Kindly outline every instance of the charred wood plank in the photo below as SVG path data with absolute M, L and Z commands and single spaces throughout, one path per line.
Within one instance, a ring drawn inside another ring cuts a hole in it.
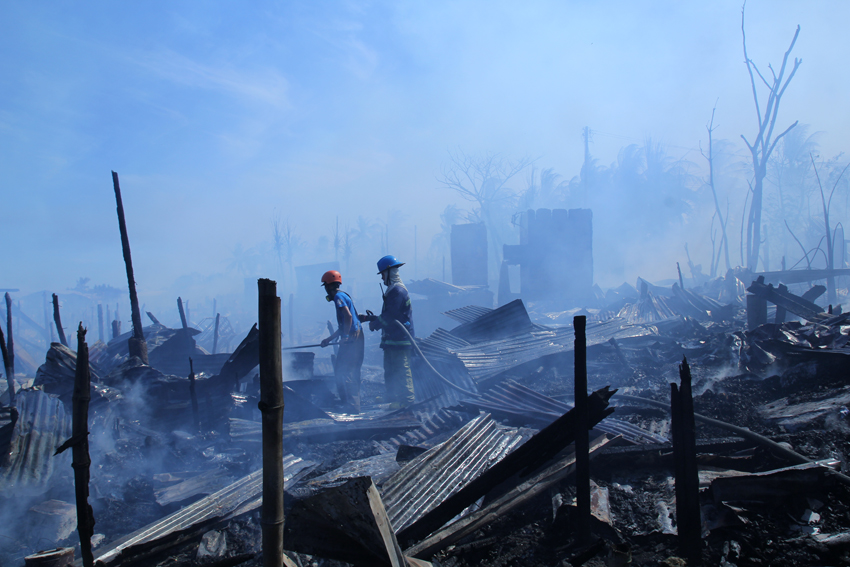
M 747 290 L 752 295 L 748 295 L 748 322 L 751 298 L 752 297 L 768 301 L 806 320 L 817 322 L 827 317 L 819 306 L 814 303 L 792 293 L 782 286 L 778 288 L 774 288 L 772 284 L 765 284 L 762 277 L 753 282 Z M 761 324 L 766 323 L 766 308 L 765 306 L 764 320 Z
M 62 326 L 59 305 L 58 294 L 52 294 L 53 310 L 54 320 L 57 331 L 61 344 L 67 347 L 68 345 L 66 337 Z
M 88 356 L 88 347 L 85 341 L 86 330 L 80 322 L 77 333 L 77 354 L 74 392 L 72 398 L 73 409 L 72 422 L 72 438 L 77 440 L 72 449 L 72 465 L 74 472 L 77 524 L 77 529 L 80 540 L 82 561 L 85 567 L 92 567 L 94 563 L 91 540 L 94 533 L 94 520 L 92 507 L 88 504 L 91 461 L 88 442 L 88 412 L 91 395 L 91 379 Z

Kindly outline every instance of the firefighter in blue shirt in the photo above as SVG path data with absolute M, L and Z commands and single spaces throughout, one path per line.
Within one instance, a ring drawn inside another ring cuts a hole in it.
M 356 309 L 350 296 L 346 293 L 339 290 L 342 282 L 341 274 L 334 269 L 325 273 L 322 277 L 322 282 L 327 294 L 327 300 L 334 303 L 336 310 L 338 326 L 337 330 L 322 341 L 321 346 L 326 347 L 333 340 L 339 338 L 339 348 L 336 359 L 334 370 L 339 396 L 346 410 L 356 413 L 360 413 L 360 392 L 361 368 L 364 358 L 364 337 Z
M 411 365 L 412 344 L 409 338 L 415 336 L 412 315 L 412 308 L 409 294 L 400 277 L 398 270 L 403 264 L 395 256 L 389 255 L 380 259 L 377 264 L 379 272 L 387 289 L 384 295 L 382 313 L 378 316 L 360 316 L 362 322 L 368 320 L 370 330 L 382 330 L 381 346 L 383 350 L 385 383 L 389 400 L 393 407 L 405 407 L 414 403 L 414 389 Z M 409 332 L 409 336 L 393 321 L 398 321 Z

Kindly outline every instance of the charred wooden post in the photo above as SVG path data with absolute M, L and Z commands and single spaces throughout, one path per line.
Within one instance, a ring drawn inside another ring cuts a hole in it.
M 98 323 L 99 339 L 101 342 L 105 342 L 104 326 L 103 309 L 102 304 L 98 304 L 97 308 L 98 318 Z
M 192 409 L 194 422 L 196 431 L 200 431 L 200 424 L 199 411 L 195 383 L 195 376 L 193 368 L 193 361 L 191 357 L 189 357 L 190 372 L 189 379 L 189 387 Z
M 61 344 L 67 347 L 68 345 L 64 332 L 61 321 L 58 296 L 54 293 L 52 296 L 54 321 Z
M 748 329 L 752 330 L 759 326 L 767 323 L 767 300 L 765 296 L 761 294 L 757 295 L 751 292 L 747 294 L 746 299 L 747 317 Z M 754 281 L 751 288 L 759 284 L 764 287 L 764 276 L 759 276 L 758 280 Z
M 217 348 L 219 335 L 220 315 L 219 313 L 216 313 L 214 329 L 214 338 L 213 345 L 212 354 L 217 354 Z
M 9 396 L 9 404 L 13 409 L 15 406 L 15 391 L 14 372 L 11 363 L 10 355 L 9 355 L 5 339 L 3 335 L 2 326 L 0 326 L 0 352 L 2 352 Z
M 677 269 L 680 288 L 684 290 L 685 289 L 683 281 L 683 278 L 679 262 L 677 262 Z
M 50 342 L 54 342 L 54 336 L 53 327 L 50 325 L 49 318 L 48 308 L 49 302 L 47 298 L 47 293 L 43 291 L 43 307 L 44 315 L 45 331 L 49 332 L 49 341 Z M 48 349 L 50 344 L 48 342 Z
M 91 459 L 90 458 L 88 440 L 88 410 L 91 397 L 91 383 L 87 344 L 85 340 L 86 331 L 80 322 L 77 333 L 78 342 L 74 392 L 72 397 L 73 409 L 72 436 L 72 466 L 74 470 L 77 523 L 77 527 L 80 540 L 82 561 L 85 567 L 92 567 L 94 563 L 91 541 L 93 534 L 94 521 L 92 507 L 88 504 Z
M 184 309 L 182 298 L 178 296 L 177 301 L 178 309 L 181 321 L 182 329 L 187 330 L 188 328 L 187 318 Z
M 775 324 L 779 325 L 785 321 L 787 314 L 787 310 L 785 306 L 776 304 L 776 309 Z M 786 293 L 788 290 L 784 284 L 780 284 L 778 287 L 778 291 L 781 293 Z
M 576 451 L 576 478 L 577 526 L 580 532 L 589 531 L 591 510 L 589 460 L 589 414 L 587 385 L 586 316 L 575 316 L 573 321 L 575 337 L 574 363 L 575 369 L 574 389 L 576 416 L 575 445 Z
M 128 342 L 130 356 L 136 356 L 141 359 L 144 364 L 149 364 L 147 348 L 143 332 L 140 312 L 134 277 L 129 240 L 127 232 L 118 176 L 113 170 L 112 174 L 114 190 L 116 198 L 119 227 L 121 235 L 123 255 L 127 274 L 131 308 L 131 317 L 133 329 L 133 335 Z
M 700 505 L 699 500 L 699 482 L 696 453 L 695 422 L 690 370 L 687 361 L 684 357 L 679 369 L 681 386 L 671 383 L 671 402 L 672 430 L 675 472 L 676 514 L 680 551 L 687 559 L 689 565 L 701 564 L 702 551 Z
M 258 279 L 258 300 L 260 382 L 260 401 L 258 405 L 262 415 L 263 474 L 262 533 L 264 567 L 281 567 L 283 563 L 284 503 L 283 439 L 282 431 L 284 403 L 282 377 L 281 326 L 281 302 L 276 293 L 276 282 L 268 279 Z
M 290 346 L 295 346 L 294 329 L 294 294 L 291 293 L 289 297 L 288 311 L 289 333 L 289 340 Z
M 14 352 L 13 327 L 12 312 L 13 306 L 10 294 L 6 291 L 5 296 L 7 319 L 7 333 L 6 342 L 9 359 L 9 365 L 11 369 L 11 375 L 14 376 L 14 361 L 15 357 Z
M 117 319 L 112 321 L 112 338 L 115 339 L 121 334 L 121 321 Z

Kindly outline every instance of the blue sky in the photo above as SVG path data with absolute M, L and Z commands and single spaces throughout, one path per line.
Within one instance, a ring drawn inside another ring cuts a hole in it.
M 741 47 L 739 2 L 239 2 L 181 2 L 5 2 L 0 5 L 0 177 L 2 204 L 3 277 L 0 286 L 30 290 L 71 288 L 79 276 L 121 287 L 124 282 L 110 170 L 119 171 L 139 284 L 149 290 L 167 287 L 181 274 L 224 272 L 227 256 L 237 242 L 249 248 L 271 238 L 270 218 L 279 213 L 308 241 L 329 233 L 334 219 L 385 218 L 392 209 L 407 213 L 425 243 L 438 228 L 440 211 L 450 202 L 464 204 L 434 180 L 449 149 L 531 156 L 568 178 L 577 175 L 582 159 L 581 127 L 596 129 L 591 152 L 604 164 L 615 160 L 619 147 L 650 135 L 670 146 L 671 155 L 693 158 L 714 102 L 719 99 L 717 137 L 735 140 L 754 133 L 755 121 Z M 794 54 L 804 61 L 783 102 L 780 124 L 799 120 L 822 132 L 821 149 L 831 156 L 849 147 L 847 2 L 810 3 L 760 0 L 747 5 L 750 55 L 759 65 L 778 64 L 798 23 L 803 28 Z

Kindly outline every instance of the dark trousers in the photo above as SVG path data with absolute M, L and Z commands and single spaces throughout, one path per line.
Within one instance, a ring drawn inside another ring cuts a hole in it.
M 354 335 L 347 341 L 341 343 L 336 357 L 335 374 L 339 397 L 344 404 L 352 406 L 355 411 L 359 413 L 360 409 L 360 394 L 361 368 L 364 358 L 364 336 L 361 330 Z
M 411 356 L 412 350 L 408 348 L 392 348 L 384 347 L 384 377 L 389 401 L 406 406 L 414 403 L 415 399 L 411 363 Z

